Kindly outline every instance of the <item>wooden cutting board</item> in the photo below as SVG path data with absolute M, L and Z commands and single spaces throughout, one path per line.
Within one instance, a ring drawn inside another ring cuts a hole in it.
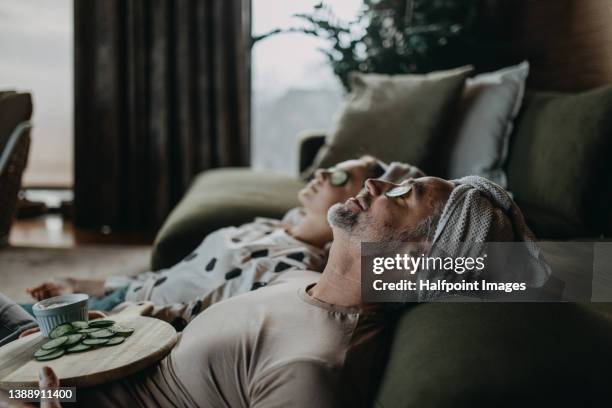
M 157 362 L 167 355 L 176 343 L 178 337 L 174 328 L 166 322 L 156 319 L 137 315 L 130 313 L 120 314 L 108 317 L 125 327 L 133 327 L 136 331 L 120 345 L 101 348 L 73 354 L 66 354 L 54 360 L 39 363 L 31 356 L 42 344 L 49 340 L 36 333 L 14 341 L 0 348 L 0 388 L 37 387 L 39 371 L 43 365 L 50 366 L 59 377 L 61 386 L 77 386 L 81 387 L 97 385 L 120 379 L 143 369 Z

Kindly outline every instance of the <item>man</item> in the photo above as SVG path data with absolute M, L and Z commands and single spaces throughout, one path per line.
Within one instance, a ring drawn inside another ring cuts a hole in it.
M 448 213 L 451 220 L 457 215 L 456 206 L 449 209 L 449 196 L 461 185 L 432 177 L 411 179 L 399 185 L 377 180 L 368 180 L 364 191 L 357 196 L 330 208 L 328 217 L 334 236 L 327 265 L 321 275 L 306 271 L 291 271 L 265 288 L 238 296 L 212 306 L 189 324 L 171 354 L 154 367 L 120 381 L 100 387 L 79 390 L 79 404 L 85 406 L 286 407 L 352 407 L 371 406 L 384 359 L 386 332 L 389 321 L 381 308 L 363 303 L 361 297 L 360 245 L 362 241 L 393 241 L 408 238 L 418 242 L 429 242 L 440 225 L 439 221 Z M 462 226 L 446 222 L 442 234 L 452 234 Z M 496 208 L 497 202 L 490 200 L 478 203 L 491 209 Z
M 237 227 L 228 227 L 209 234 L 199 246 L 181 262 L 166 270 L 142 273 L 135 277 L 115 277 L 105 280 L 87 280 L 71 278 L 48 282 L 28 290 L 35 299 L 39 300 L 65 293 L 75 292 L 86 293 L 98 299 L 90 303 L 90 309 L 110 310 L 124 301 L 138 302 L 149 301 L 157 306 L 154 316 L 173 323 L 179 330 L 199 313 L 211 305 L 224 299 L 265 286 L 279 277 L 281 272 L 293 270 L 305 270 L 322 271 L 326 258 L 326 246 L 332 239 L 332 232 L 326 219 L 328 209 L 335 203 L 342 202 L 360 191 L 366 179 L 380 177 L 384 171 L 384 164 L 370 156 L 364 156 L 359 159 L 346 161 L 326 170 L 317 170 L 313 179 L 297 194 L 301 207 L 288 212 L 282 221 L 257 217 L 254 222 Z M 414 167 L 413 175 L 418 175 L 420 171 Z

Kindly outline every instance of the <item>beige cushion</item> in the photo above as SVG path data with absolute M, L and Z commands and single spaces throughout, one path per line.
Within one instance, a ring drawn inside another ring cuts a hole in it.
M 466 79 L 472 70 L 469 66 L 451 70 L 435 72 L 423 75 L 390 75 L 353 73 L 350 78 L 351 93 L 343 110 L 339 115 L 334 129 L 328 137 L 325 146 L 320 150 L 312 168 L 329 167 L 338 162 L 359 156 L 366 153 L 371 154 L 385 161 L 398 161 L 405 162 L 421 167 L 426 171 L 436 144 L 445 128 L 450 111 L 454 110 Z
M 454 179 L 470 175 L 477 175 L 485 177 L 507 188 L 507 178 L 503 168 L 507 157 L 509 140 L 513 127 L 513 122 L 520 109 L 524 93 L 525 83 L 529 70 L 528 62 L 523 63 L 494 72 L 481 74 L 467 80 L 457 111 L 456 130 L 453 135 L 452 147 L 448 163 L 449 169 L 449 178 Z

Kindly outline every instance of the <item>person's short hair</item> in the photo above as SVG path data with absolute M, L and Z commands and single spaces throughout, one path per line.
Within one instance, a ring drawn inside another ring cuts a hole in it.
M 366 163 L 366 178 L 379 178 L 385 173 L 386 169 L 386 165 L 380 160 L 370 155 L 364 155 L 359 158 Z

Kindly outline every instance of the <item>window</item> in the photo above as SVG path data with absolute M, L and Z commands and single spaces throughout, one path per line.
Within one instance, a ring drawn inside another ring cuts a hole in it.
M 2 60 L 0 67 L 0 89 L 13 89 L 32 93 L 34 108 L 33 117 L 32 142 L 28 164 L 24 177 L 24 186 L 71 187 L 73 182 L 73 19 L 72 0 L 55 0 L 51 1 L 29 0 L 0 0 L 0 53 Z
M 328 130 L 332 124 L 334 114 L 340 106 L 343 96 L 343 87 L 334 75 L 324 56 L 317 48 L 327 47 L 327 43 L 323 40 L 299 33 L 282 33 L 264 39 L 256 43 L 252 51 L 252 163 L 255 168 L 271 169 L 296 174 L 298 166 L 298 154 L 297 137 L 300 132 L 307 129 Z M 318 0 L 252 0 L 253 34 L 260 35 L 278 28 L 298 27 L 303 25 L 299 19 L 292 17 L 295 13 L 310 13 Z M 332 0 L 327 2 L 338 17 L 344 20 L 353 20 L 363 2 L 355 0 Z

